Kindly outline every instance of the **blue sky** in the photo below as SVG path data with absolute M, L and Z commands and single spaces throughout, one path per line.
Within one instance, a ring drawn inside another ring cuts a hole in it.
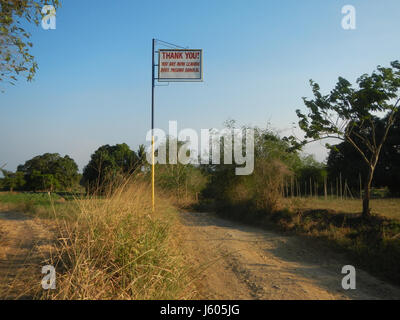
M 150 125 L 151 72 L 151 41 L 153 37 L 181 45 L 204 50 L 204 83 L 171 83 L 168 87 L 156 87 L 156 127 L 167 129 L 169 120 L 178 120 L 178 130 L 189 127 L 196 129 L 218 127 L 227 119 L 235 119 L 241 124 L 264 126 L 269 123 L 283 135 L 292 134 L 292 123 L 297 121 L 295 109 L 303 107 L 301 97 L 312 95 L 308 82 L 311 78 L 320 84 L 323 91 L 329 91 L 340 75 L 353 82 L 362 74 L 373 71 L 377 65 L 389 65 L 390 61 L 400 59 L 399 20 L 400 0 L 331 0 L 327 1 L 315 0 L 253 0 L 151 1 L 123 0 L 114 1 L 96 0 L 64 0 L 62 6 L 57 12 L 57 30 L 44 30 L 40 27 L 30 27 L 34 47 L 32 51 L 40 67 L 34 82 L 19 81 L 15 86 L 2 86 L 6 93 L 0 93 L 0 164 L 7 163 L 7 169 L 12 170 L 34 156 L 47 152 L 56 152 L 73 157 L 81 169 L 100 145 L 126 142 L 134 149 L 144 141 Z M 357 30 L 344 30 L 341 26 L 342 15 L 341 8 L 349 3 L 356 8 Z M 320 161 L 327 156 L 321 142 L 308 147 L 306 151 L 315 154 Z

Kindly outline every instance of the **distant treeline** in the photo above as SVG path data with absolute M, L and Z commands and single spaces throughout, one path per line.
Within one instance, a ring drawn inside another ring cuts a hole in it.
M 313 156 L 301 156 L 300 152 L 291 148 L 291 144 L 269 129 L 256 129 L 255 173 L 249 177 L 237 177 L 234 173 L 234 165 L 204 165 L 198 166 L 177 164 L 173 165 L 157 165 L 156 181 L 158 186 L 174 193 L 179 199 L 188 198 L 209 197 L 225 201 L 230 193 L 237 201 L 241 196 L 233 196 L 237 188 L 242 189 L 241 193 L 253 193 L 254 198 L 259 192 L 272 195 L 278 193 L 282 196 L 318 196 L 359 197 L 367 169 L 359 154 L 344 142 L 331 148 L 326 164 L 316 161 Z M 149 172 L 149 165 L 145 160 L 145 148 L 142 144 L 137 151 L 131 150 L 127 144 L 123 143 L 112 146 L 108 145 L 101 146 L 93 153 L 89 162 L 84 168 L 82 175 L 78 171 L 78 167 L 74 160 L 67 155 L 63 157 L 56 153 L 47 153 L 35 157 L 18 166 L 15 173 L 1 168 L 4 177 L 0 179 L 0 191 L 49 191 L 66 192 L 99 191 L 110 183 L 114 183 L 127 175 L 135 173 L 145 174 Z M 400 191 L 400 119 L 398 118 L 388 137 L 374 176 L 374 188 L 388 188 L 391 195 L 398 196 Z M 264 191 L 265 183 L 271 183 L 276 180 L 271 186 Z M 223 140 L 221 142 L 221 157 L 223 157 Z
M 180 199 L 187 198 L 210 197 L 224 201 L 231 197 L 237 200 L 246 193 L 248 197 L 258 197 L 258 203 L 269 194 L 271 196 L 276 193 L 282 196 L 314 196 L 335 195 L 339 197 L 359 197 L 368 169 L 359 154 L 345 142 L 332 147 L 325 163 L 318 162 L 311 156 L 302 157 L 300 152 L 291 148 L 290 142 L 280 137 L 271 130 L 255 128 L 256 135 L 255 152 L 255 169 L 253 175 L 246 177 L 239 177 L 234 174 L 235 165 L 203 165 L 199 166 L 178 164 L 174 165 L 157 165 L 156 183 L 160 187 L 174 193 Z M 18 166 L 15 173 L 1 168 L 4 177 L 0 179 L 0 191 L 49 191 L 66 192 L 99 191 L 111 183 L 115 183 L 121 178 L 134 173 L 146 175 L 149 171 L 149 165 L 145 159 L 145 148 L 142 144 L 137 151 L 131 150 L 127 144 L 123 143 L 112 146 L 108 145 L 101 146 L 93 153 L 89 162 L 85 167 L 81 175 L 78 171 L 78 167 L 74 160 L 67 155 L 63 157 L 56 153 L 47 153 L 35 157 Z M 374 188 L 387 188 L 391 196 L 398 196 L 400 192 L 400 118 L 397 117 L 395 124 L 389 134 L 378 163 L 374 179 Z M 221 141 L 221 159 L 223 155 L 223 141 Z M 380 119 L 376 119 L 378 129 Z
M 0 169 L 3 175 L 0 179 L 0 190 L 7 191 L 33 191 L 38 192 L 42 191 L 61 192 L 81 192 L 85 188 L 89 190 L 96 187 L 105 185 L 107 181 L 115 180 L 119 176 L 133 173 L 139 167 L 144 163 L 144 146 L 141 146 L 137 152 L 133 151 L 124 143 L 113 146 L 105 145 L 100 147 L 92 154 L 90 162 L 85 167 L 82 174 L 79 173 L 77 164 L 72 158 L 67 155 L 63 157 L 56 153 L 46 153 L 35 157 L 18 166 L 15 172 L 9 171 L 3 168 Z

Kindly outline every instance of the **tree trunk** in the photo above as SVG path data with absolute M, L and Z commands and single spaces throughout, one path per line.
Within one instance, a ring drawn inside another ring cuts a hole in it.
M 376 167 L 370 166 L 365 184 L 364 190 L 363 201 L 363 209 L 362 216 L 365 218 L 370 217 L 371 213 L 369 203 L 370 205 L 370 193 L 373 176 L 375 168 Z

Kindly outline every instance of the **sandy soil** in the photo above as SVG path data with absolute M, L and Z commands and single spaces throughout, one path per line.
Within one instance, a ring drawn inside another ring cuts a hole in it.
M 52 243 L 54 238 L 52 230 L 52 226 L 49 221 L 30 217 L 24 214 L 15 212 L 0 212 L 0 299 L 32 299 L 35 290 L 30 283 L 35 284 L 39 287 L 42 279 L 44 275 L 40 273 L 42 266 L 47 265 L 53 248 Z
M 210 214 L 200 213 L 183 213 L 182 220 L 185 237 L 184 246 L 190 262 L 199 270 L 205 269 L 196 283 L 200 299 L 267 299 L 272 300 L 315 299 L 400 299 L 400 288 L 393 286 L 382 281 L 357 268 L 356 290 L 344 290 L 341 285 L 343 276 L 341 272 L 343 266 L 349 264 L 344 256 L 333 252 L 322 245 L 300 237 L 282 235 L 275 232 L 267 231 L 218 218 Z

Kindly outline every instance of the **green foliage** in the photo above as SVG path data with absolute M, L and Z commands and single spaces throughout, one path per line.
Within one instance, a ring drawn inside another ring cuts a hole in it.
M 185 165 L 179 163 L 175 164 L 156 165 L 155 169 L 157 173 L 156 180 L 157 185 L 166 190 L 173 193 L 177 198 L 178 200 L 187 199 L 195 199 L 203 189 L 206 183 L 206 178 L 199 168 L 189 164 Z
M 340 77 L 334 89 L 327 95 L 322 95 L 318 84 L 311 80 L 310 82 L 315 99 L 310 100 L 303 98 L 304 103 L 309 112 L 307 116 L 299 110 L 295 110 L 300 120 L 299 121 L 299 126 L 306 134 L 306 139 L 318 140 L 331 137 L 345 140 L 354 145 L 352 133 L 360 138 L 361 142 L 371 146 L 375 143 L 371 140 L 378 138 L 372 134 L 373 124 L 374 112 L 383 112 L 396 113 L 398 110 L 398 91 L 400 87 L 400 63 L 397 61 L 391 63 L 392 68 L 385 68 L 378 66 L 377 70 L 370 75 L 364 74 L 357 81 L 358 85 L 357 89 L 353 88 L 349 81 Z M 389 125 L 392 118 L 388 118 Z M 305 139 L 304 143 L 310 142 Z
M 302 157 L 301 165 L 296 171 L 296 177 L 300 183 L 303 182 L 307 182 L 311 180 L 323 185 L 325 177 L 327 177 L 327 170 L 325 165 L 315 160 L 313 156 L 308 156 L 303 158 Z
M 376 167 L 376 171 L 374 181 L 374 186 L 379 187 L 388 187 L 392 195 L 398 195 L 400 192 L 400 118 L 397 114 L 393 127 L 389 132 Z M 366 177 L 368 168 L 358 153 L 350 144 L 344 142 L 334 146 L 330 151 L 327 163 L 330 177 L 338 177 L 340 172 L 347 180 L 349 185 L 358 191 L 359 185 L 359 175 Z M 386 120 L 376 118 L 374 119 L 377 135 L 381 136 L 382 132 L 383 124 Z M 364 145 L 363 151 L 368 154 L 368 150 Z
M 214 199 L 217 206 L 217 210 L 221 212 L 232 212 L 233 209 L 243 208 L 243 214 L 248 214 L 251 208 L 257 211 L 261 210 L 268 213 L 277 210 L 282 194 L 283 180 L 301 167 L 301 160 L 297 152 L 291 150 L 291 146 L 289 142 L 280 138 L 277 134 L 268 129 L 254 128 L 254 144 L 255 148 L 254 153 L 254 170 L 253 174 L 246 176 L 239 176 L 235 175 L 236 164 L 228 165 L 224 164 L 203 166 L 203 170 L 210 176 L 206 187 L 202 194 L 204 198 Z M 221 145 L 221 158 L 223 158 L 223 151 L 224 149 L 222 140 Z
M 11 203 L 15 204 L 22 203 L 28 203 L 30 202 L 37 206 L 43 206 L 47 207 L 51 205 L 51 201 L 56 201 L 60 199 L 60 198 L 61 197 L 56 194 L 51 194 L 51 199 L 48 194 L 49 193 L 0 193 L 0 202 L 5 203 Z
M 114 183 L 125 176 L 131 174 L 144 163 L 144 150 L 142 146 L 139 149 L 140 158 L 134 151 L 132 151 L 127 144 L 123 143 L 114 146 L 106 145 L 100 147 L 91 155 L 91 159 L 88 164 L 83 170 L 82 183 L 89 192 L 98 191 L 103 191 L 110 183 Z
M 394 124 L 390 131 L 385 144 L 383 147 L 382 153 L 376 171 L 376 180 L 378 185 L 383 186 L 387 186 L 392 194 L 393 195 L 400 196 L 400 114 L 398 113 L 395 120 Z
M 21 27 L 24 22 L 33 23 L 37 26 L 42 18 L 41 9 L 46 4 L 52 4 L 56 9 L 59 5 L 59 0 L 0 0 L 0 82 L 8 82 L 12 84 L 17 80 L 17 76 L 21 74 L 25 74 L 28 81 L 32 80 L 38 67 L 33 57 L 30 53 L 30 48 L 34 45 L 29 41 L 31 34 Z
M 368 174 L 365 180 L 365 189 L 363 203 L 363 213 L 366 217 L 370 214 L 369 203 L 370 192 L 373 175 L 384 143 L 393 124 L 399 108 L 400 70 L 400 64 L 398 60 L 391 63 L 391 68 L 378 67 L 371 75 L 365 74 L 357 79 L 358 88 L 354 88 L 346 79 L 340 77 L 334 89 L 327 95 L 321 94 L 319 85 L 311 80 L 310 82 L 314 96 L 313 99 L 302 98 L 309 114 L 303 114 L 300 110 L 296 110 L 299 120 L 299 126 L 305 133 L 305 140 L 301 142 L 301 145 L 314 141 L 329 138 L 334 138 L 342 140 L 351 145 L 358 153 L 368 167 Z M 376 113 L 385 113 L 384 121 L 377 121 Z
M 176 164 L 172 164 L 172 159 L 170 159 L 170 143 L 176 143 L 177 147 L 176 151 L 175 158 L 178 159 L 178 152 L 185 142 L 181 141 L 176 141 L 176 139 L 172 141 L 173 138 L 167 137 L 166 141 L 161 144 L 159 148 L 155 150 L 155 156 L 157 156 L 162 149 L 165 148 L 165 156 L 166 164 L 155 164 L 156 177 L 155 181 L 157 185 L 171 194 L 172 193 L 178 201 L 187 200 L 192 200 L 197 198 L 199 193 L 203 190 L 206 183 L 206 178 L 199 166 L 195 166 L 191 164 L 183 164 L 178 161 Z M 151 174 L 151 169 L 150 165 L 147 165 L 148 173 Z
M 18 172 L 14 173 L 13 172 L 2 169 L 1 170 L 2 174 L 3 172 L 4 177 L 2 180 L 2 188 L 7 189 L 5 190 L 13 191 L 16 189 L 20 189 L 24 186 L 26 182 L 24 178 L 24 174 L 22 172 Z
M 26 181 L 25 190 L 67 191 L 71 191 L 76 188 L 79 181 L 78 167 L 74 160 L 67 155 L 62 157 L 57 153 L 52 154 L 46 153 L 35 157 L 30 160 L 26 161 L 24 165 L 18 166 L 17 171 L 23 174 Z

